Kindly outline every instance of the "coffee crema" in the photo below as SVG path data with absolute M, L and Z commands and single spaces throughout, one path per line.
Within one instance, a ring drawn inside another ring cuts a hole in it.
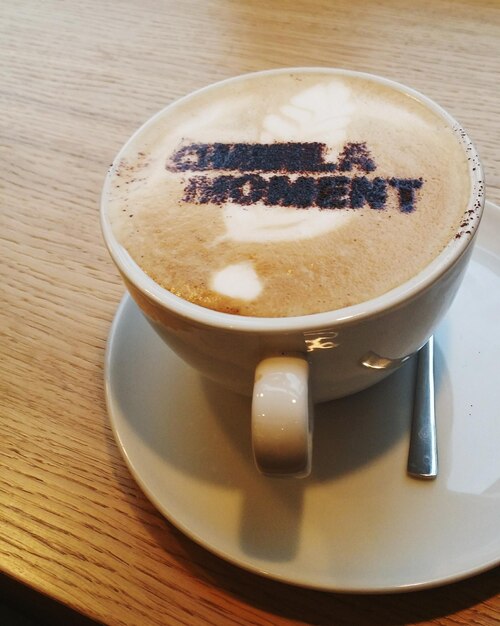
M 444 118 L 412 95 L 365 76 L 323 71 L 259 73 L 220 83 L 186 97 L 158 114 L 133 137 L 111 168 L 105 197 L 106 214 L 117 240 L 145 273 L 161 286 L 184 299 L 208 308 L 239 315 L 274 317 L 302 315 L 338 309 L 372 299 L 404 283 L 425 268 L 456 235 L 466 213 L 471 187 L 467 157 L 459 138 Z

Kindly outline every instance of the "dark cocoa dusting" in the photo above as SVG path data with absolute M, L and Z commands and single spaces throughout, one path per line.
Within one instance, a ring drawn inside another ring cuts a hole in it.
M 323 156 L 326 145 L 318 143 L 287 143 L 265 144 L 231 144 L 215 143 L 213 144 L 191 144 L 183 147 L 176 151 L 168 161 L 166 166 L 168 170 L 176 172 L 185 171 L 196 171 L 219 170 L 246 172 L 268 172 L 285 171 L 291 173 L 295 173 L 307 171 L 331 171 L 336 168 L 334 164 L 325 164 Z
M 181 147 L 167 160 L 166 169 L 173 172 L 198 171 L 237 171 L 241 173 L 254 172 L 313 173 L 326 173 L 335 171 L 346 172 L 356 168 L 367 173 L 375 170 L 376 166 L 369 153 L 366 143 L 347 143 L 340 155 L 337 163 L 326 162 L 325 157 L 327 150 L 326 144 L 317 142 L 288 142 L 284 143 L 261 144 L 245 143 L 215 143 L 211 144 L 194 143 Z
M 351 202 L 352 208 L 359 208 L 363 206 L 366 200 L 370 207 L 376 209 L 381 209 L 385 208 L 387 193 L 386 181 L 382 178 L 378 177 L 371 181 L 364 177 L 352 179 L 351 194 Z M 391 181 L 388 182 L 392 185 Z
M 121 176 L 123 172 L 128 173 L 134 173 L 140 170 L 145 166 L 149 164 L 149 161 L 145 161 L 146 153 L 137 153 L 140 157 L 138 161 L 131 163 L 124 159 L 122 159 L 118 162 L 110 166 L 111 170 L 115 169 L 114 170 L 114 174 L 117 176 Z
M 374 171 L 376 167 L 375 163 L 371 157 L 365 142 L 361 143 L 348 143 L 339 157 L 339 164 L 338 169 L 341 171 L 352 171 L 357 166 L 362 170 L 368 173 Z
M 184 201 L 196 204 L 222 204 L 231 202 L 245 207 L 259 202 L 269 206 L 295 207 L 301 209 L 312 207 L 323 209 L 359 209 L 366 205 L 373 209 L 380 210 L 386 207 L 389 186 L 395 189 L 401 212 L 410 213 L 415 209 L 415 191 L 423 185 L 422 178 L 408 179 L 376 177 L 372 179 L 362 176 L 331 175 L 332 171 L 349 172 L 355 169 L 368 173 L 377 168 L 365 143 L 347 143 L 339 156 L 337 163 L 325 163 L 326 144 L 314 142 L 306 143 L 289 142 L 270 144 L 221 144 L 191 144 L 181 147 L 167 160 L 166 167 L 171 172 L 237 171 L 240 175 L 228 173 L 215 176 L 202 175 L 190 178 L 185 183 Z M 283 175 L 262 176 L 271 172 L 279 172 Z
M 196 204 L 215 204 L 220 206 L 228 202 L 246 206 L 260 202 L 267 206 L 295 207 L 301 209 L 312 207 L 323 209 L 359 209 L 367 205 L 373 209 L 380 210 L 386 207 L 388 184 L 396 189 L 400 210 L 405 213 L 411 213 L 415 207 L 415 191 L 423 184 L 421 179 L 386 179 L 378 177 L 371 180 L 365 177 L 323 176 L 317 178 L 301 176 L 293 180 L 287 176 L 273 176 L 267 179 L 257 174 L 249 174 L 242 176 L 223 175 L 215 177 L 201 176 L 191 178 L 185 188 L 184 201 Z
M 423 184 L 423 178 L 415 179 L 405 179 L 391 178 L 389 180 L 389 184 L 397 189 L 399 193 L 400 205 L 400 210 L 405 213 L 409 213 L 414 210 L 415 196 L 415 189 L 419 189 Z

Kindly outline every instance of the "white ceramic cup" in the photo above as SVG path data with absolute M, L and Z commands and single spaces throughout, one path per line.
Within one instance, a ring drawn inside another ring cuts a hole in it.
M 423 95 L 407 87 L 380 77 L 341 70 L 316 69 L 318 73 L 362 76 L 413 96 L 439 115 L 455 132 L 469 160 L 471 191 L 468 206 L 471 215 L 466 228 L 427 267 L 405 283 L 379 297 L 343 309 L 295 317 L 269 318 L 238 316 L 211 310 L 181 299 L 158 285 L 141 270 L 115 239 L 106 214 L 106 192 L 109 176 L 105 183 L 101 209 L 101 224 L 106 245 L 132 296 L 156 331 L 179 356 L 207 377 L 234 391 L 252 396 L 252 439 L 256 466 L 266 475 L 306 476 L 311 469 L 312 404 L 351 394 L 379 382 L 424 345 L 451 304 L 467 266 L 484 205 L 483 172 L 475 149 L 462 128 L 447 112 Z M 311 68 L 288 68 L 269 72 L 311 71 Z M 160 112 L 143 126 L 130 141 L 155 121 Z M 115 159 L 120 159 L 127 144 Z M 244 76 L 229 80 L 243 80 Z M 182 106 L 182 99 L 174 105 Z

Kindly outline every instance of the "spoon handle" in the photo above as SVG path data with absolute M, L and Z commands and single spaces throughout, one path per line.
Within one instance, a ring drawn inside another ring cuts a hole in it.
M 407 471 L 412 477 L 427 479 L 434 479 L 437 475 L 438 469 L 434 390 L 434 341 L 432 335 L 428 342 L 420 349 L 418 357 L 414 404 Z

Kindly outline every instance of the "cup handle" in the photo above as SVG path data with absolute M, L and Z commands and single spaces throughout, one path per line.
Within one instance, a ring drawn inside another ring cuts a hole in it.
M 252 440 L 255 463 L 260 471 L 266 476 L 287 476 L 304 477 L 310 474 L 311 468 L 312 436 L 312 413 L 309 395 L 309 365 L 305 357 L 284 355 L 265 358 L 256 367 L 252 406 Z

